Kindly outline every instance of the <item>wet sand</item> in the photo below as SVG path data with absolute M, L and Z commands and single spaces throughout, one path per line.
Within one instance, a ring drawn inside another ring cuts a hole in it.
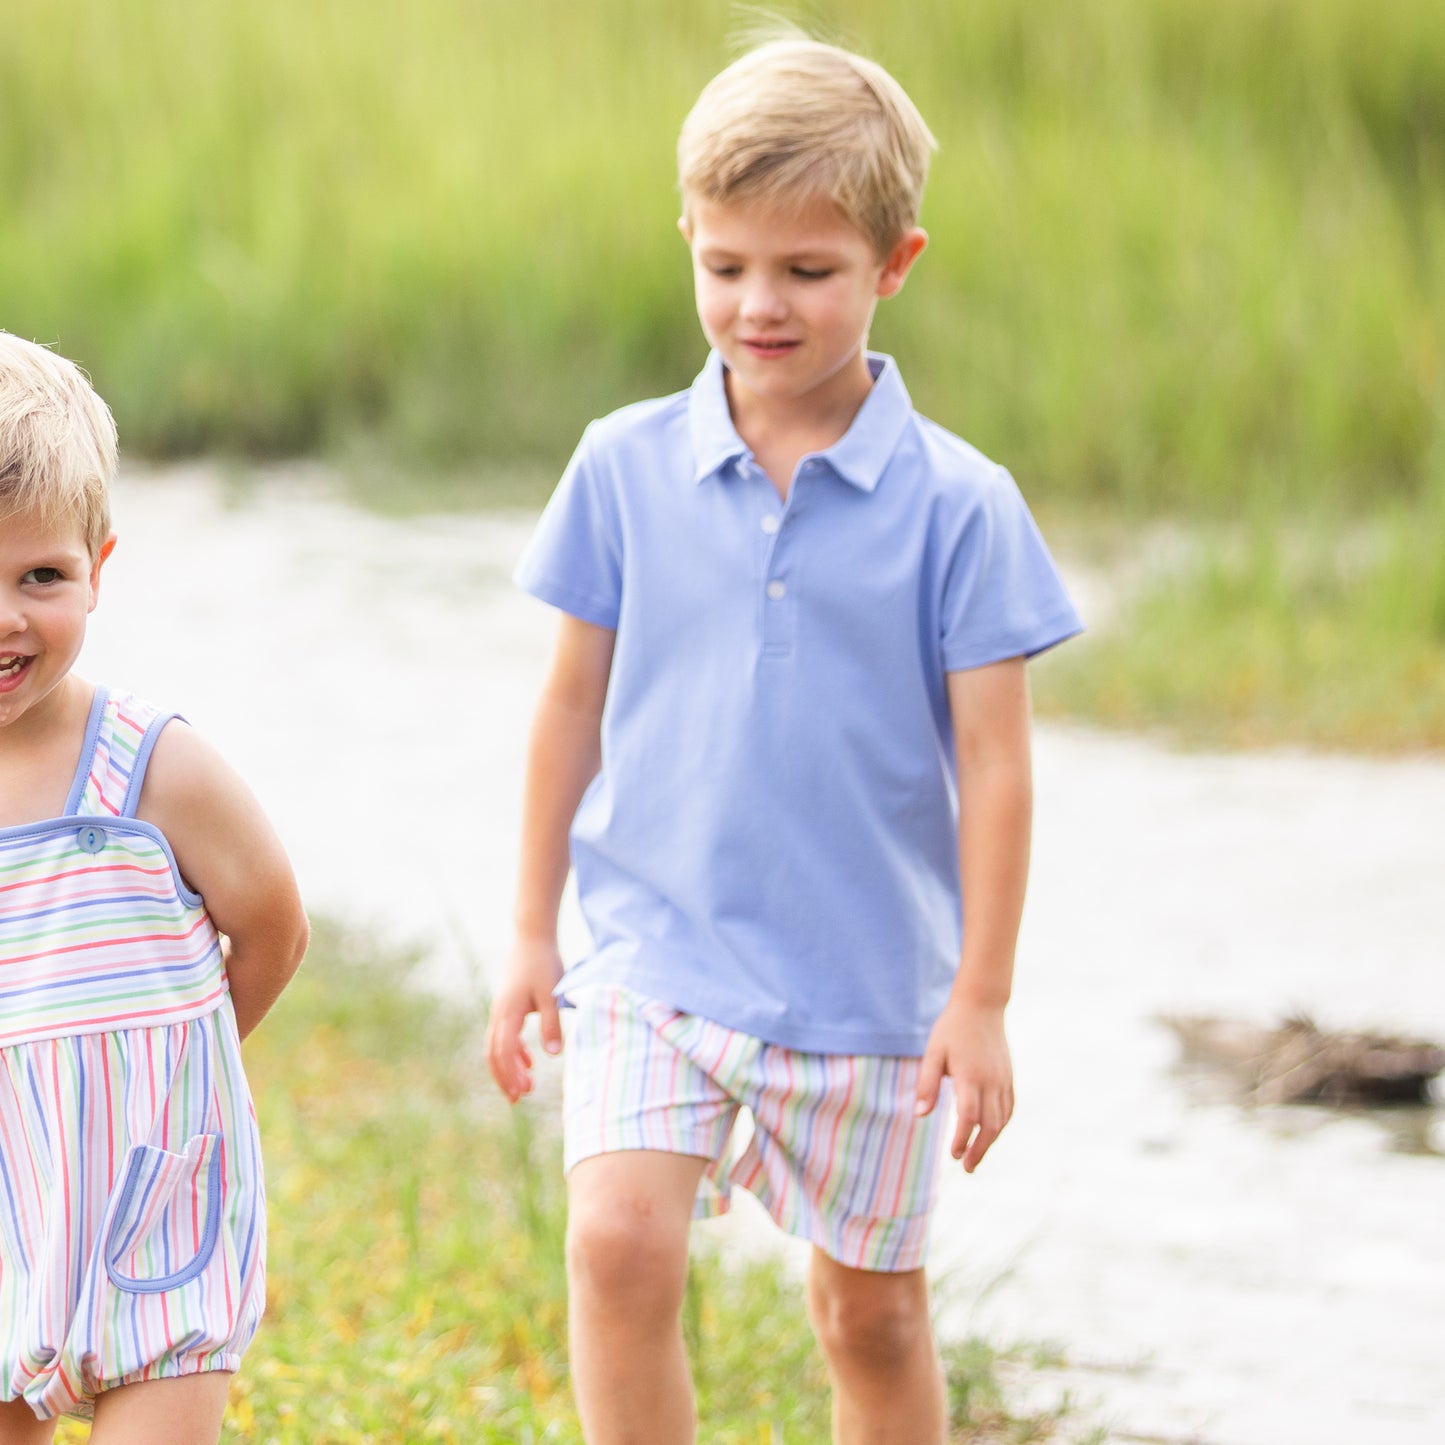
M 1043 725 L 1038 729 L 1036 858 L 1011 1019 L 1020 1101 L 1017 1119 L 973 1179 L 949 1169 L 931 1255 L 947 1327 L 1060 1344 L 1072 1367 L 1046 1384 L 1092 1404 L 1114 1440 L 1197 1440 L 1208 1445 L 1436 1445 L 1445 1438 L 1445 1125 L 1440 1108 L 1394 1121 L 1301 1108 L 1248 1111 L 1177 1074 L 1173 1039 L 1150 1020 L 1161 1011 L 1221 1012 L 1264 1021 L 1303 1008 L 1325 1026 L 1374 1027 L 1445 1038 L 1445 760 L 1375 761 L 1284 752 L 1225 756 L 1181 752 L 1144 740 Z M 116 505 L 121 544 L 109 567 L 81 670 L 182 708 L 246 773 L 289 843 L 312 909 L 429 945 L 431 982 L 470 994 L 505 961 L 525 728 L 554 624 L 546 609 L 515 593 L 506 579 L 532 519 L 521 515 L 387 521 L 331 499 L 321 475 L 290 468 L 254 491 L 227 491 L 211 470 L 129 475 Z M 732 1226 L 756 1246 L 771 1238 L 749 1213 Z M 585 937 L 570 915 L 566 939 L 576 951 Z

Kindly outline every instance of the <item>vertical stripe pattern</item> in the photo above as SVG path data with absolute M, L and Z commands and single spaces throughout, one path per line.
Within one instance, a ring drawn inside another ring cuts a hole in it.
M 948 1113 L 948 1095 L 922 1120 L 913 1112 L 920 1059 L 807 1053 L 776 1046 L 618 988 L 600 986 L 571 995 L 578 1006 L 566 1055 L 566 1167 L 594 1154 L 637 1149 L 686 1154 L 710 1160 L 693 1213 L 699 1218 L 725 1211 L 730 1184 L 740 1185 L 756 1195 L 781 1228 L 818 1244 L 829 1256 L 850 1267 L 884 1271 L 908 1270 L 921 1266 Z M 743 1107 L 752 1115 L 752 1135 L 729 1168 L 724 1151 Z
M 0 833 L 0 1066 L 0 1399 L 25 1399 L 39 1417 L 89 1413 L 96 1392 L 123 1383 L 237 1366 L 264 1309 L 264 1191 L 259 1139 L 214 927 L 199 900 L 180 882 L 166 841 L 147 825 L 129 822 L 162 716 L 127 697 L 99 695 L 89 732 L 66 818 Z

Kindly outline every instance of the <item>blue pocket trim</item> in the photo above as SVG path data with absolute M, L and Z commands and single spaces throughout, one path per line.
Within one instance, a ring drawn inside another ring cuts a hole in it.
M 207 1210 L 204 1231 L 197 1253 L 185 1266 L 169 1275 L 147 1279 L 136 1279 L 119 1273 L 118 1260 L 123 1250 L 114 1244 L 115 1227 L 113 1223 L 106 1253 L 106 1271 L 112 1283 L 121 1290 L 133 1293 L 160 1293 L 185 1285 L 198 1276 L 209 1263 L 219 1235 L 222 1205 L 221 1192 L 221 1150 L 218 1138 L 207 1171 Z M 131 1159 L 115 1219 L 118 1223 L 129 1215 L 133 1195 L 139 1183 L 145 1155 L 137 1151 Z

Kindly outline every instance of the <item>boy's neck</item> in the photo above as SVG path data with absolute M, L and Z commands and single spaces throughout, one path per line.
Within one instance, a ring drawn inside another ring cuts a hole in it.
M 784 499 L 787 495 L 798 462 L 802 457 L 825 450 L 837 443 L 847 432 L 871 390 L 874 381 L 865 357 L 860 354 L 857 365 L 806 397 L 767 398 L 740 385 L 730 371 L 724 371 L 724 383 L 731 419 L 736 431 Z
M 95 686 L 70 673 L 43 704 L 0 731 L 0 827 L 18 826 L 59 816 L 63 811 L 74 778 L 94 696 Z

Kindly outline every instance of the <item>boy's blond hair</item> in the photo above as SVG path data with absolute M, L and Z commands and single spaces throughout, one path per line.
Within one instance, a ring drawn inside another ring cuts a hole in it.
M 916 222 L 934 138 L 907 93 L 880 65 L 832 45 L 791 34 L 764 42 L 727 67 L 706 86 L 682 126 L 678 147 L 679 179 L 685 211 L 690 200 L 793 205 L 820 195 L 832 201 L 868 238 L 881 259 Z
M 91 556 L 96 557 L 110 532 L 109 490 L 117 467 L 117 434 L 112 414 L 76 365 L 47 348 L 0 331 L 0 519 L 31 509 L 47 520 L 71 519 L 79 523 Z

